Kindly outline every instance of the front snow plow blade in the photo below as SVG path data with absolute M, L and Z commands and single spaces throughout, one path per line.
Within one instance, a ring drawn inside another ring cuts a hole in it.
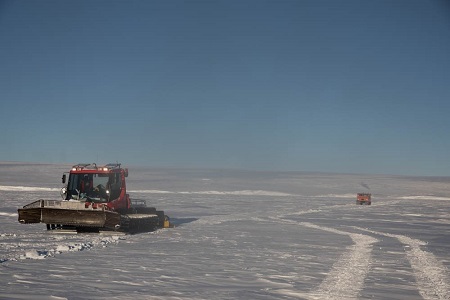
M 109 210 L 107 206 L 91 203 L 74 201 L 44 200 L 42 199 L 26 205 L 22 209 L 18 209 L 18 219 L 20 223 L 28 224 L 31 223 L 44 223 L 48 225 L 56 226 L 60 227 L 65 226 L 71 226 L 77 228 L 96 228 L 110 230 L 115 230 L 119 228 L 121 222 L 119 213 Z
M 96 203 L 73 201 L 45 200 L 42 199 L 29 204 L 18 210 L 18 221 L 23 224 L 38 223 L 43 223 L 47 224 L 47 229 L 74 229 L 79 232 L 117 231 L 132 233 L 148 232 L 156 230 L 159 228 L 167 228 L 171 225 L 167 216 L 165 216 L 163 211 L 158 211 L 152 207 L 135 207 L 128 209 L 122 209 L 118 211 L 114 211 L 110 209 L 105 205 Z

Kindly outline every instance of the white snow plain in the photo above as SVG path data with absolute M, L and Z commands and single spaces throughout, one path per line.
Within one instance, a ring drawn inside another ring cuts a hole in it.
M 450 177 L 416 177 L 278 172 L 257 172 L 230 170 L 188 170 L 130 167 L 127 185 L 131 198 L 147 200 L 148 204 L 164 210 L 177 227 L 143 234 L 129 235 L 112 233 L 92 234 L 65 234 L 46 231 L 44 224 L 23 225 L 17 222 L 17 208 L 39 199 L 59 199 L 61 174 L 69 170 L 69 165 L 0 163 L 0 299 L 450 299 Z M 370 206 L 357 206 L 355 200 L 357 192 L 371 192 L 374 203 Z

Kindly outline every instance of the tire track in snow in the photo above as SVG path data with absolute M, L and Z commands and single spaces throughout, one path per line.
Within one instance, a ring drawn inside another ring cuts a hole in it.
M 355 227 L 360 230 L 369 232 L 375 234 L 398 239 L 404 245 L 409 246 L 410 250 L 405 250 L 407 258 L 410 262 L 412 268 L 416 279 L 420 295 L 426 300 L 445 299 L 450 299 L 450 290 L 449 292 L 450 280 L 447 268 L 439 261 L 436 258 L 432 253 L 420 249 L 420 246 L 424 246 L 428 243 L 417 239 L 410 238 L 406 236 L 381 232 Z
M 271 221 L 287 223 L 325 231 L 350 237 L 354 244 L 346 248 L 346 250 L 333 265 L 330 271 L 322 282 L 314 291 L 307 293 L 285 289 L 274 290 L 275 293 L 293 297 L 313 299 L 328 299 L 332 300 L 336 299 L 357 299 L 359 294 L 363 287 L 366 276 L 369 271 L 373 246 L 378 240 L 372 236 L 344 231 L 328 227 L 316 225 L 308 222 L 300 222 L 284 219 L 280 216 L 273 217 L 268 215 L 266 218 L 253 218 L 259 221 Z M 233 222 L 243 220 L 248 220 L 248 214 L 234 214 L 236 215 L 214 216 L 205 217 L 190 224 L 202 225 L 207 224 L 212 225 L 221 224 L 225 222 Z M 312 213 L 316 211 L 307 211 L 304 213 Z
M 308 222 L 298 222 L 284 219 L 283 222 L 299 225 L 306 227 L 325 231 L 341 235 L 349 236 L 352 240 L 354 244 L 346 248 L 346 250 L 333 265 L 330 271 L 320 285 L 315 290 L 310 293 L 297 292 L 286 290 L 279 290 L 275 292 L 294 297 L 312 299 L 328 299 L 332 300 L 351 299 L 357 299 L 360 291 L 362 290 L 366 276 L 369 271 L 371 260 L 371 255 L 374 243 L 379 241 L 375 238 L 364 234 L 348 232 L 328 227 L 316 225 Z
M 315 291 L 311 294 L 311 298 L 324 299 L 356 299 L 364 284 L 364 280 L 369 270 L 371 259 L 371 253 L 373 248 L 373 244 L 379 240 L 370 236 L 357 233 L 353 233 L 339 230 L 332 228 L 321 226 L 306 222 L 301 222 L 299 225 L 310 228 L 317 229 L 342 235 L 346 235 L 350 237 L 355 244 L 346 248 L 347 249 L 333 265 L 331 270 Z

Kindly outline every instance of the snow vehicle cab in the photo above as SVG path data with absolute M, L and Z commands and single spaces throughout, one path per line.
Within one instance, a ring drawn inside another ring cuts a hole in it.
M 110 164 L 99 167 L 95 164 L 79 164 L 72 167 L 68 179 L 67 186 L 61 190 L 61 195 L 64 200 L 82 200 L 91 203 L 102 203 L 112 209 L 130 208 L 131 205 L 129 196 L 126 192 L 126 185 L 125 178 L 128 177 L 128 169 L 121 168 L 120 164 Z M 62 183 L 65 184 L 66 180 L 66 174 L 63 174 Z

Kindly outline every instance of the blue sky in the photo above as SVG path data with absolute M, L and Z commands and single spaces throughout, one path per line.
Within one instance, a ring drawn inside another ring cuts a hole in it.
M 0 161 L 62 162 L 121 162 L 127 165 L 216 168 L 427 175 L 450 175 L 450 4 L 446 1 L 399 0 L 395 1 L 324 1 L 231 1 L 64 1 L 22 1 L 0 1 Z

